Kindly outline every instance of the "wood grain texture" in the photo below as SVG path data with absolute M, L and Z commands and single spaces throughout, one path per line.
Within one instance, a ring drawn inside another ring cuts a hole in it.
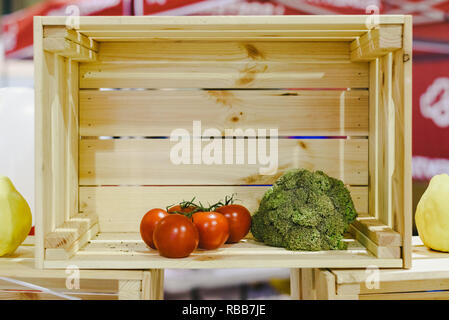
M 392 229 L 386 225 L 375 218 L 374 217 L 360 216 L 353 223 L 353 225 L 373 242 L 379 246 L 392 247 L 398 247 L 402 245 L 402 237 L 400 233 Z
M 314 139 L 308 140 L 280 139 L 278 149 L 278 171 L 273 175 L 263 175 L 259 174 L 260 165 L 256 164 L 227 165 L 219 164 L 206 165 L 202 164 L 187 164 L 173 165 L 170 159 L 170 151 L 175 143 L 164 139 L 115 139 L 111 140 L 80 140 L 80 185 L 86 186 L 93 185 L 242 185 L 271 184 L 289 168 L 305 168 L 311 170 L 323 170 L 331 176 L 338 178 L 351 185 L 368 185 L 368 141 L 364 139 L 343 140 L 339 139 Z M 248 152 L 248 147 L 240 148 L 235 144 L 234 158 L 237 152 Z M 246 140 L 245 145 L 252 140 Z M 208 143 L 203 142 L 203 148 Z
M 138 63 L 131 62 L 127 63 L 103 63 L 81 64 L 80 88 L 216 88 L 363 88 L 368 88 L 368 63 L 328 63 L 330 64 L 292 62 L 288 63 L 276 62 L 223 62 L 218 64 L 198 62 L 160 62 Z
M 401 248 L 398 246 L 380 246 L 375 243 L 367 236 L 352 225 L 349 226 L 349 231 L 355 239 L 365 246 L 369 251 L 377 257 L 382 258 L 390 258 L 399 259 L 401 255 Z
M 336 42 L 317 42 L 295 41 L 275 43 L 268 41 L 246 42 L 237 41 L 231 42 L 223 42 L 219 40 L 211 41 L 172 41 L 159 43 L 149 42 L 106 42 L 101 44 L 101 49 L 98 56 L 100 61 L 104 63 L 123 63 L 127 62 L 138 63 L 163 62 L 167 63 L 172 62 L 201 62 L 205 63 L 240 62 L 251 62 L 258 61 L 291 63 L 293 59 L 306 63 L 328 63 L 349 62 L 350 52 L 348 43 Z
M 123 16 L 117 16 L 103 17 L 99 19 L 95 17 L 80 17 L 80 23 L 77 29 L 81 32 L 94 28 L 104 30 L 140 30 L 144 29 L 153 30 L 164 30 L 176 28 L 179 30 L 224 30 L 228 29 L 235 30 L 265 30 L 269 29 L 286 30 L 367 30 L 371 27 L 367 23 L 367 19 L 366 15 L 317 15 L 303 16 L 270 16 L 269 20 L 264 16 L 175 16 L 135 16 L 131 17 Z M 405 15 L 380 15 L 377 22 L 382 25 L 395 24 L 400 24 L 404 23 Z M 66 21 L 66 17 L 43 17 L 43 25 L 65 25 Z
M 270 247 L 256 241 L 247 239 L 243 240 L 239 243 L 230 245 L 226 244 L 217 250 L 197 250 L 188 257 L 180 259 L 172 259 L 161 257 L 156 250 L 148 249 L 143 242 L 139 233 L 100 233 L 97 237 L 91 240 L 89 244 L 77 253 L 70 261 L 45 261 L 45 268 L 63 268 L 69 264 L 75 264 L 81 268 L 94 269 L 102 268 L 117 269 L 138 269 L 171 268 L 191 269 L 202 268 L 246 268 L 250 267 L 271 268 L 312 268 L 317 267 L 361 268 L 374 264 L 383 267 L 397 268 L 402 266 L 402 259 L 383 259 L 374 257 L 359 243 L 352 239 L 347 239 L 348 245 L 348 250 L 337 250 L 313 252 L 307 251 L 290 251 L 282 248 Z
M 315 91 L 297 90 L 237 91 L 158 91 L 105 91 L 81 90 L 80 95 L 80 135 L 85 136 L 170 136 L 173 130 L 180 128 L 191 130 L 193 121 L 200 121 L 204 128 L 216 128 L 224 134 L 225 129 L 274 128 L 278 129 L 280 135 L 300 136 L 311 135 L 342 136 L 347 135 L 368 136 L 368 91 L 339 91 L 335 90 Z
M 401 48 L 402 48 L 402 25 L 390 25 L 388 26 L 382 26 L 372 29 L 362 36 L 353 41 L 350 46 L 351 52 L 351 60 L 356 61 L 366 61 L 373 60 L 382 56 L 389 52 L 392 52 Z
M 413 214 L 412 201 L 412 16 L 405 16 L 403 48 L 395 52 L 392 57 L 392 72 L 395 78 L 392 90 L 392 99 L 395 106 L 395 129 L 394 133 L 396 149 L 395 148 L 394 170 L 392 177 L 392 192 L 394 195 L 392 202 L 392 227 L 403 235 L 403 250 L 404 268 L 411 268 L 412 234 L 412 218 Z
M 144 271 L 142 283 L 142 300 L 164 300 L 164 269 L 152 269 L 148 271 Z
M 102 232 L 136 232 L 139 228 L 140 222 L 143 216 L 149 209 L 158 207 L 164 209 L 168 206 L 184 200 L 190 200 L 195 197 L 204 204 L 212 204 L 223 199 L 227 195 L 236 194 L 236 199 L 241 200 L 237 202 L 248 208 L 251 213 L 255 213 L 264 194 L 269 187 L 263 186 L 217 186 L 211 187 L 203 186 L 193 187 L 195 186 L 169 187 L 160 186 L 156 187 L 81 187 L 79 191 L 80 193 L 80 210 L 84 213 L 95 213 L 98 217 Z M 357 187 L 349 186 L 356 209 L 359 214 L 367 214 L 367 200 L 368 196 L 367 187 Z

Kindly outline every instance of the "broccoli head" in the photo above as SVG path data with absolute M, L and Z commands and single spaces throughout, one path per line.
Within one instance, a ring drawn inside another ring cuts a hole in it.
M 345 243 L 341 240 L 350 223 L 354 221 L 357 215 L 350 193 L 341 180 L 330 177 L 321 171 L 312 172 L 305 170 L 296 169 L 287 172 L 277 180 L 273 186 L 264 194 L 257 212 L 253 215 L 251 231 L 256 240 L 263 242 L 268 245 L 285 248 L 291 250 L 306 250 L 310 251 L 340 249 L 345 249 Z

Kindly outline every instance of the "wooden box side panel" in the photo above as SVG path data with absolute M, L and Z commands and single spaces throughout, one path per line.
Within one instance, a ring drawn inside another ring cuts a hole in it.
M 44 31 L 41 18 L 37 16 L 34 21 L 35 65 L 35 100 L 36 165 L 36 263 L 41 268 L 44 254 L 44 249 L 47 245 L 48 237 L 67 221 L 78 214 L 78 108 L 78 63 L 66 57 L 44 50 Z

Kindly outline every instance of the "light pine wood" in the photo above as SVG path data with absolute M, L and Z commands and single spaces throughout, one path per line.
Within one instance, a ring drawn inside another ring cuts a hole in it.
M 302 300 L 301 287 L 301 274 L 303 269 L 295 268 L 291 269 L 290 270 L 290 296 L 292 300 Z
M 82 31 L 91 29 L 104 30 L 167 30 L 167 26 L 181 30 L 224 30 L 228 29 L 235 30 L 270 30 L 274 29 L 281 30 L 368 30 L 372 27 L 367 23 L 368 19 L 367 15 L 304 15 L 302 16 L 270 16 L 268 20 L 266 16 L 183 16 L 179 17 L 168 16 L 134 17 L 120 16 L 102 17 L 99 19 L 96 17 L 79 17 L 80 24 L 76 29 Z M 382 25 L 395 24 L 403 24 L 405 19 L 403 15 L 380 15 L 377 22 Z M 45 25 L 66 25 L 66 17 L 43 17 L 43 21 Z
M 13 255 L 0 258 L 0 277 L 5 277 L 14 279 L 46 288 L 56 292 L 61 293 L 84 300 L 115 300 L 119 298 L 146 299 L 151 299 L 161 298 L 163 293 L 163 271 L 159 269 L 147 271 L 139 270 L 80 270 L 79 288 L 67 288 L 67 278 L 70 274 L 65 269 L 45 270 L 35 268 L 35 254 L 34 237 L 28 237 L 26 243 L 19 247 Z M 35 291 L 31 292 L 29 288 L 16 284 L 0 280 L 0 299 L 23 300 L 36 300 L 61 299 L 50 294 Z M 150 294 L 145 297 L 142 291 L 144 287 L 148 289 Z M 151 274 L 152 283 L 157 286 L 149 285 L 147 276 Z
M 77 240 L 86 232 L 95 225 L 98 221 L 98 216 L 92 213 L 88 214 L 81 213 L 66 221 L 52 232 L 47 234 L 45 238 L 45 248 L 60 248 L 69 249 L 73 244 Z M 61 212 L 65 212 L 62 209 Z
M 78 75 L 79 67 L 78 62 L 70 60 L 67 64 L 67 75 L 66 80 L 67 84 L 68 112 L 68 135 L 67 139 L 68 147 L 68 155 L 66 164 L 67 176 L 66 198 L 67 198 L 65 218 L 69 219 L 74 216 L 79 212 L 78 207 L 78 183 L 79 143 L 79 90 L 78 85 L 79 73 Z
M 335 300 L 336 296 L 335 277 L 330 272 L 326 270 L 314 269 L 314 280 L 316 283 L 315 291 L 316 289 L 316 300 Z
M 119 296 L 119 300 L 140 300 L 141 298 L 142 283 L 141 281 L 133 280 L 119 280 L 119 290 L 118 294 Z
M 43 37 L 53 39 L 60 39 L 62 38 L 71 41 L 80 45 L 88 49 L 93 51 L 98 52 L 99 46 L 97 42 L 86 36 L 74 30 L 68 28 L 64 26 L 45 26 L 43 30 Z
M 139 220 L 136 213 L 120 229 L 123 213 L 138 208 L 127 203 L 119 213 L 107 215 L 105 201 L 78 208 L 78 192 L 90 191 L 113 185 L 116 191 L 140 190 L 140 186 L 207 186 L 211 188 L 270 184 L 289 167 L 319 168 L 353 186 L 363 200 L 369 187 L 369 200 L 360 201 L 366 209 L 354 225 L 355 235 L 366 245 L 356 249 L 361 252 L 346 251 L 343 259 L 335 252 L 315 256 L 302 253 L 293 258 L 266 252 L 264 247 L 247 247 L 236 253 L 225 248 L 225 258 L 218 264 L 214 255 L 188 259 L 181 267 L 242 267 L 249 263 L 267 266 L 308 267 L 363 267 L 371 264 L 383 267 L 410 267 L 411 209 L 411 118 L 410 99 L 411 18 L 403 16 L 380 16 L 378 29 L 370 29 L 368 16 L 285 17 L 194 17 L 80 17 L 80 26 L 67 30 L 64 17 L 45 17 L 35 19 L 36 80 L 36 166 L 38 206 L 37 211 L 38 245 L 37 266 L 61 269 L 69 263 L 78 263 L 83 268 L 163 268 L 169 266 L 165 261 L 138 254 L 127 257 L 126 251 L 113 253 L 90 238 L 98 233 L 97 238 L 104 235 L 104 227 L 119 231 L 134 228 Z M 168 160 L 170 145 L 168 140 L 142 139 L 144 135 L 164 135 L 172 128 L 167 119 L 158 119 L 162 125 L 144 121 L 172 112 L 170 108 L 180 105 L 212 123 L 249 127 L 277 123 L 284 135 L 350 135 L 349 140 L 280 140 L 279 169 L 275 176 L 260 176 L 258 165 L 233 167 L 203 166 L 173 166 Z M 85 209 L 95 216 L 101 212 L 98 222 L 85 232 L 73 231 L 77 239 L 55 237 L 53 242 L 71 240 L 58 248 L 47 248 L 47 260 L 44 264 L 44 238 L 52 239 L 56 229 Z M 229 100 L 211 102 L 186 96 L 205 92 L 186 89 L 207 88 L 237 95 L 243 100 L 216 111 Z M 398 248 L 397 243 L 403 245 L 402 258 L 377 258 L 380 248 Z M 373 215 L 383 230 L 377 231 L 362 222 L 367 213 Z M 95 140 L 98 135 L 111 135 L 137 136 L 137 139 Z M 281 96 L 286 100 L 267 101 L 274 91 L 302 94 Z M 78 101 L 85 94 L 95 96 L 95 100 L 85 100 L 88 117 L 84 118 L 84 105 L 79 106 Z M 352 297 L 349 287 L 338 294 L 334 298 Z M 118 92 L 94 90 L 100 88 L 139 89 Z M 148 107 L 160 99 L 159 115 Z M 231 91 L 222 89 L 272 89 L 265 91 Z M 125 103 L 108 99 L 116 95 L 126 97 Z M 265 113 L 260 110 L 280 109 L 285 112 Z M 126 233 L 107 233 L 119 237 L 126 238 Z M 162 89 L 161 91 L 141 91 L 145 89 Z M 253 94 L 259 98 L 246 100 Z M 138 101 L 140 95 L 150 97 Z M 318 117 L 317 112 L 330 117 Z
M 349 231 L 357 241 L 358 241 L 368 249 L 372 253 L 377 257 L 382 258 L 391 258 L 398 259 L 401 255 L 399 246 L 393 246 L 387 247 L 383 246 L 379 246 L 368 238 L 367 236 L 352 225 L 349 226 Z
M 367 185 L 368 179 L 368 144 L 366 139 L 354 139 L 350 140 L 328 139 L 324 140 L 316 139 L 308 140 L 280 139 L 278 149 L 279 166 L 277 172 L 273 175 L 259 175 L 259 165 L 200 165 L 189 164 L 172 165 L 170 158 L 170 149 L 175 143 L 162 139 L 143 139 L 115 140 L 80 140 L 80 185 L 86 186 L 91 185 L 238 185 L 271 184 L 289 168 L 306 168 L 310 170 L 323 170 L 331 176 L 342 179 L 346 184 L 355 185 Z M 242 152 L 247 152 L 247 145 Z M 208 143 L 203 142 L 203 147 Z
M 47 248 L 45 251 L 45 256 L 47 260 L 66 260 L 70 259 L 73 255 L 86 245 L 89 241 L 99 233 L 99 224 L 95 222 L 87 231 L 80 235 L 78 239 L 70 243 L 64 248 Z M 49 236 L 53 235 L 55 233 L 51 233 Z
M 218 64 L 199 62 L 161 62 L 135 63 L 137 62 L 119 63 L 94 63 L 81 65 L 80 88 L 207 88 L 211 89 L 218 88 L 349 88 L 368 88 L 368 64 L 364 62 L 353 63 L 349 62 L 333 63 L 312 63 L 292 62 L 288 63 L 264 61 L 243 62 L 222 62 Z
M 164 296 L 164 289 L 163 285 L 164 281 L 164 269 L 153 269 L 144 272 L 142 284 L 142 300 L 163 300 Z
M 369 145 L 369 212 L 372 217 L 379 218 L 379 187 L 380 189 L 379 180 L 379 165 L 380 161 L 379 156 L 381 146 L 379 143 L 379 119 L 380 97 L 379 93 L 380 87 L 380 81 L 379 58 L 370 62 L 370 77 L 369 100 L 369 138 L 368 136 Z
M 392 25 L 388 26 L 383 26 L 377 27 L 367 32 L 367 33 L 353 41 L 350 46 L 351 52 L 351 60 L 356 61 L 363 61 L 372 60 L 389 52 L 391 52 L 402 48 L 402 25 Z
M 97 59 L 97 55 L 96 52 L 65 38 L 44 38 L 43 42 L 43 46 L 44 50 L 50 52 L 78 61 L 93 61 Z
M 35 69 L 34 75 L 35 79 L 35 200 L 36 230 L 36 247 L 37 249 L 35 262 L 38 268 L 43 268 L 44 260 L 44 239 L 46 232 L 49 232 L 48 225 L 53 215 L 51 198 L 52 182 L 50 169 L 52 156 L 51 151 L 51 115 L 49 103 L 50 99 L 48 92 L 49 70 L 48 72 L 50 54 L 43 51 L 43 29 L 41 17 L 34 17 L 33 25 L 34 31 L 34 47 Z
M 381 148 L 378 153 L 379 159 L 378 165 L 379 193 L 378 197 L 379 201 L 378 219 L 386 225 L 391 226 L 392 212 L 391 204 L 392 200 L 392 175 L 394 168 L 395 145 L 394 130 L 394 107 L 392 99 L 392 57 L 390 53 L 379 59 L 379 68 L 380 72 L 379 76 L 380 82 L 379 93 L 379 144 Z
M 348 43 L 336 42 L 318 42 L 294 41 L 275 43 L 268 41 L 246 42 L 237 41 L 231 42 L 224 42 L 217 40 L 209 41 L 188 41 L 144 42 L 140 41 L 132 42 L 103 42 L 98 55 L 100 62 L 107 63 L 139 62 L 143 63 L 156 62 L 204 62 L 212 63 L 219 62 L 248 62 L 260 61 L 284 63 L 291 63 L 292 57 L 305 63 L 349 63 L 350 53 Z
M 368 91 L 344 91 L 332 90 L 316 91 L 298 90 L 203 91 L 199 90 L 189 91 L 112 91 L 83 90 L 80 93 L 80 135 L 85 136 L 169 136 L 176 128 L 184 128 L 191 131 L 193 121 L 201 121 L 202 128 L 216 128 L 225 134 L 225 129 L 240 129 L 277 128 L 280 135 L 300 136 L 311 135 L 343 136 L 347 135 L 368 136 Z
M 312 284 L 315 280 L 315 273 L 313 268 L 304 268 L 302 269 L 301 270 L 301 276 L 300 283 L 303 288 L 308 288 L 304 290 L 302 290 L 301 295 L 302 300 L 312 300 L 316 299 L 316 293 L 315 289 Z
M 359 216 L 353 223 L 354 227 L 355 227 L 366 236 L 373 242 L 379 246 L 393 247 L 397 247 L 402 245 L 402 238 L 400 233 L 392 229 L 380 221 L 373 217 L 365 216 Z
M 99 222 L 102 232 L 137 232 L 143 215 L 152 208 L 160 207 L 164 209 L 168 206 L 184 200 L 192 200 L 195 196 L 197 201 L 201 201 L 205 205 L 212 204 L 224 199 L 225 196 L 235 194 L 236 199 L 241 200 L 236 202 L 245 206 L 251 213 L 255 213 L 264 194 L 269 187 L 263 186 L 216 186 L 212 187 L 204 186 L 188 186 L 176 187 L 159 186 L 155 187 L 80 187 L 80 209 L 85 214 L 89 213 L 98 215 Z M 368 193 L 366 187 L 359 187 L 349 186 L 356 209 L 359 214 L 367 214 L 367 203 Z
M 404 268 L 411 268 L 411 250 L 412 246 L 411 242 L 412 234 L 412 163 L 412 27 L 412 16 L 406 16 L 404 26 L 403 48 L 395 52 L 392 58 L 392 72 L 396 75 L 392 90 L 392 99 L 395 106 L 395 129 L 394 133 L 396 146 L 394 162 L 395 169 L 392 175 L 392 193 L 395 195 L 392 202 L 392 214 L 391 216 L 393 228 L 402 234 L 404 239 L 402 256 L 404 260 Z
M 336 296 L 330 291 L 327 292 L 327 298 L 339 299 L 343 298 L 366 300 L 371 300 L 380 299 L 385 300 L 408 299 L 449 299 L 449 253 L 440 252 L 436 252 L 424 246 L 419 237 L 413 237 L 413 263 L 411 269 L 381 269 L 377 270 L 357 269 L 315 269 L 315 273 L 330 273 L 336 286 Z M 323 285 L 314 280 L 308 283 L 303 281 L 301 290 L 306 290 L 310 288 L 314 290 Z M 318 289 L 322 292 L 326 292 L 326 287 Z M 374 281 L 378 281 L 377 285 Z
M 216 250 L 196 250 L 189 257 L 180 259 L 172 259 L 161 257 L 156 251 L 145 246 L 139 233 L 101 233 L 94 238 L 70 260 L 52 261 L 45 261 L 45 268 L 63 268 L 69 264 L 75 264 L 81 268 L 96 269 L 124 269 L 183 268 L 191 269 L 202 268 L 246 268 L 250 267 L 271 268 L 312 268 L 317 265 L 321 267 L 337 266 L 341 268 L 364 267 L 374 264 L 384 267 L 398 268 L 402 265 L 402 259 L 390 259 L 376 258 L 359 243 L 352 239 L 347 239 L 348 245 L 348 250 L 336 250 L 315 252 L 307 251 L 290 251 L 282 248 L 270 247 L 250 239 L 246 239 L 237 244 L 227 244 Z

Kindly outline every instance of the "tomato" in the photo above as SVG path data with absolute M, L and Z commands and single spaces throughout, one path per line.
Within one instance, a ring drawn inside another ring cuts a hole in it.
M 165 217 L 157 224 L 153 234 L 153 240 L 156 247 L 159 251 L 160 255 L 169 258 L 181 258 L 189 256 L 197 247 L 199 242 L 199 236 L 198 231 L 190 219 L 180 214 L 170 214 Z
M 192 215 L 193 222 L 197 228 L 199 233 L 199 247 L 203 249 L 217 249 L 225 243 L 229 236 L 229 225 L 227 219 L 221 214 L 217 212 L 197 212 Z
M 238 242 L 247 235 L 251 227 L 251 215 L 249 211 L 243 206 L 235 204 L 230 204 L 217 208 L 216 211 L 224 215 L 227 219 L 229 224 L 230 235 L 226 243 L 234 243 Z
M 143 241 L 151 248 L 155 249 L 153 241 L 153 234 L 156 224 L 166 216 L 169 214 L 164 210 L 159 208 L 155 208 L 147 212 L 144 216 L 141 221 L 140 228 L 140 233 Z
M 168 211 L 170 213 L 176 213 L 189 214 L 196 210 L 198 208 L 192 205 L 184 207 L 184 206 L 179 205 L 175 205 L 175 206 L 169 208 Z

